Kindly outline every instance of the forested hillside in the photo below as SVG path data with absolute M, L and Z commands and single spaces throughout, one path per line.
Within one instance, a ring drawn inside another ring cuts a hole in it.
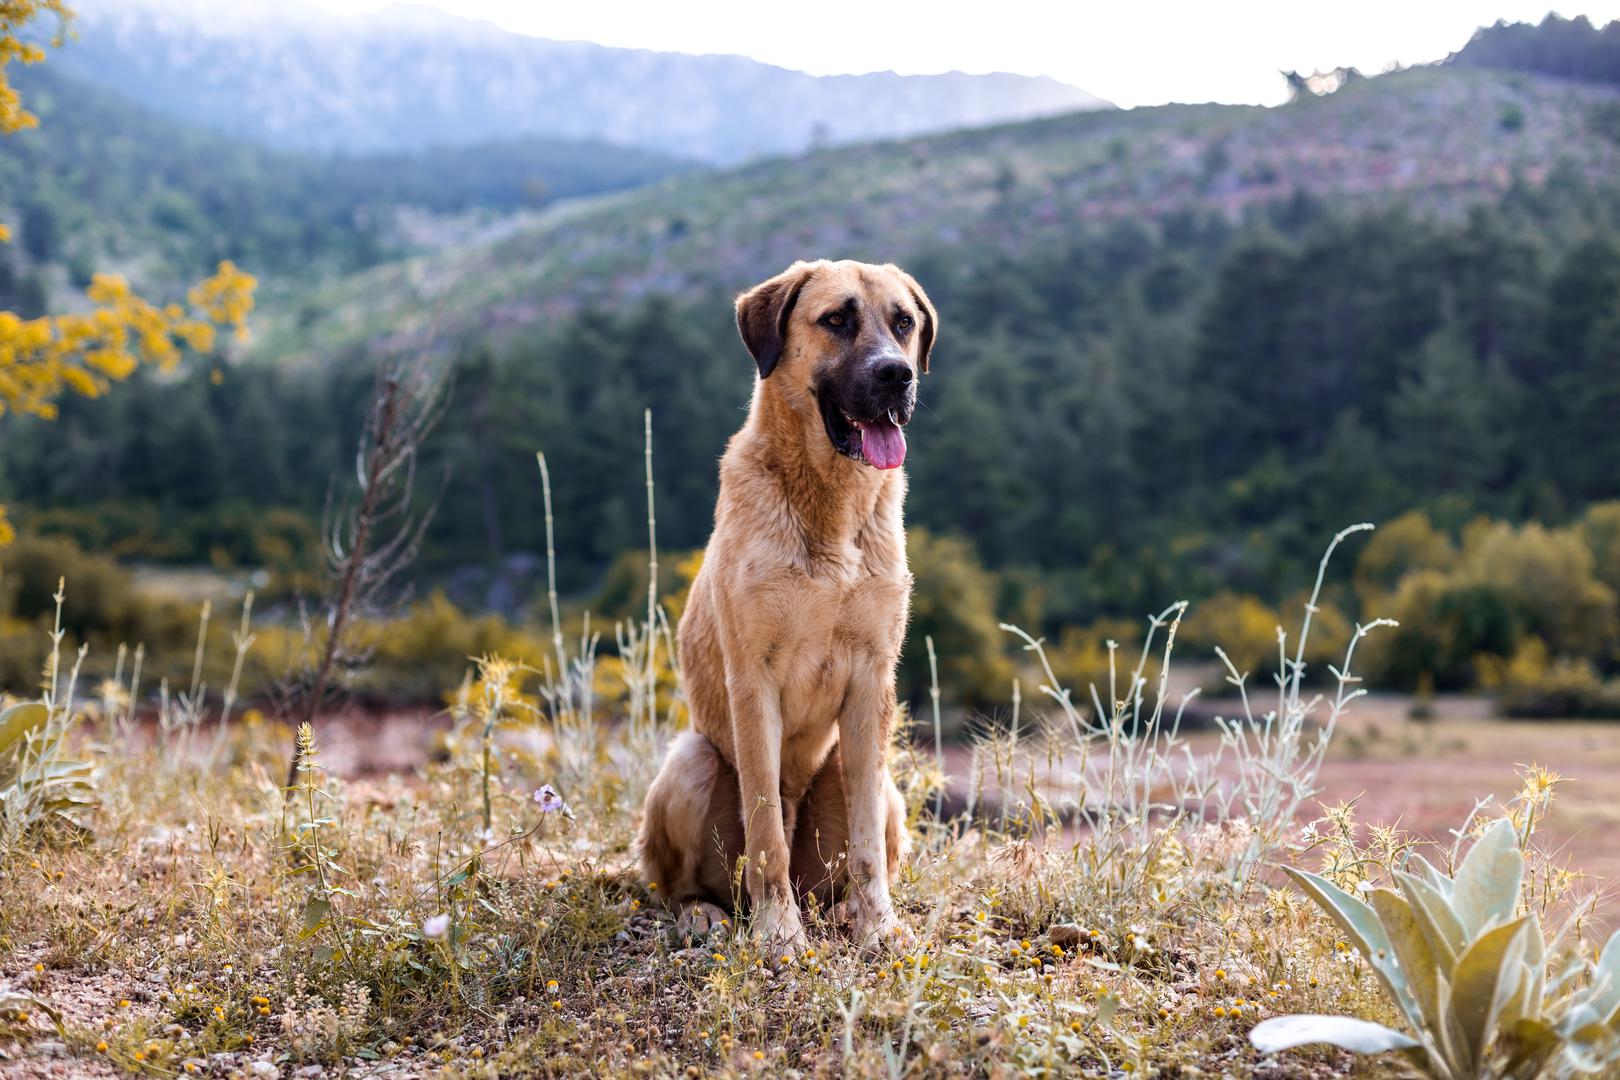
M 535 137 L 515 138 L 463 147 L 364 157 L 331 158 L 280 153 L 168 119 L 115 94 L 74 79 L 49 66 L 20 72 L 15 80 L 42 123 L 0 143 L 0 216 L 18 223 L 20 246 L 0 248 L 0 310 L 42 311 L 50 290 L 68 296 L 88 283 L 91 270 L 115 270 L 161 289 L 228 258 L 253 267 L 284 295 L 289 288 L 308 289 L 327 275 L 347 272 L 478 232 L 477 216 L 507 215 L 562 199 L 632 187 L 696 167 L 651 151 Z M 436 227 L 433 216 L 474 214 Z
M 1303 194 L 1256 210 L 1240 223 L 1212 213 L 1090 226 L 1053 251 L 1017 257 L 940 248 L 908 260 L 943 311 L 943 335 L 913 431 L 911 521 L 966 536 L 1015 591 L 1034 586 L 1048 620 L 1143 610 L 1171 587 L 1265 589 L 1339 524 L 1425 506 L 1453 525 L 1478 512 L 1556 520 L 1616 491 L 1614 405 L 1620 390 L 1620 252 L 1612 232 L 1620 197 L 1567 171 L 1443 221 L 1408 208 L 1342 209 Z M 736 339 L 725 293 L 685 301 L 656 297 L 560 319 L 495 349 L 475 336 L 456 346 L 457 404 L 437 440 L 435 458 L 455 469 L 428 555 L 441 568 L 540 547 L 532 450 L 550 455 L 574 588 L 642 539 L 639 426 L 643 405 L 656 411 L 662 538 L 672 547 L 699 546 L 707 531 L 718 452 L 740 418 L 753 372 Z M 217 547 L 235 558 L 263 558 L 247 538 L 268 527 L 258 510 L 279 505 L 314 519 L 330 472 L 341 467 L 370 369 L 355 361 L 314 366 L 255 363 L 231 369 L 218 386 L 201 370 L 179 384 L 137 383 L 109 402 L 72 402 L 54 427 L 14 424 L 4 433 L 6 494 L 23 505 L 81 506 L 112 548 L 193 560 Z
M 310 295 L 314 319 L 266 313 L 259 336 L 267 355 L 330 355 L 380 336 L 412 338 L 431 324 L 440 336 L 465 330 L 523 332 L 583 307 L 617 305 L 656 294 L 684 300 L 742 288 L 806 253 L 907 261 L 933 251 L 966 268 L 998 259 L 1056 258 L 1122 221 L 1158 231 L 1193 213 L 1233 221 L 1302 192 L 1339 207 L 1403 204 L 1419 214 L 1455 218 L 1475 201 L 1496 199 L 1517 183 L 1537 187 L 1557 169 L 1591 181 L 1620 174 L 1620 141 L 1603 133 L 1619 94 L 1613 88 L 1461 68 L 1416 70 L 1352 83 L 1336 94 L 1277 108 L 1182 106 L 1077 114 L 1057 119 L 786 158 L 628 193 L 581 213 L 555 214 L 496 242 L 465 245 L 431 257 L 390 265 Z
M 1620 85 L 1620 19 L 1598 29 L 1584 15 L 1568 20 L 1554 13 L 1547 15 L 1540 25 L 1501 22 L 1478 30 L 1464 48 L 1447 60 L 1454 65 L 1525 71 L 1571 79 Z

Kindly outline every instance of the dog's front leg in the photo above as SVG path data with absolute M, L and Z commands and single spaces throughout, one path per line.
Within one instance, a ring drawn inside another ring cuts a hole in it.
M 890 896 L 886 846 L 889 806 L 885 776 L 890 723 L 895 707 L 893 664 L 874 663 L 855 672 L 839 723 L 839 741 L 848 825 L 849 873 L 855 909 L 855 931 L 858 940 L 867 945 L 904 945 L 908 935 L 894 913 Z
M 739 777 L 746 860 L 744 879 L 752 905 L 754 932 L 769 942 L 797 950 L 805 947 L 805 936 L 789 877 L 790 860 L 780 786 L 782 731 L 779 690 L 758 673 L 727 675 L 737 769 Z

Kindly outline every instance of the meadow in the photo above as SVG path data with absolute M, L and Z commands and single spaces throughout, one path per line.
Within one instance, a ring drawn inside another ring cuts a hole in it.
M 1088 688 L 1060 686 L 1040 640 L 1003 628 L 1028 647 L 1011 703 L 978 721 L 970 748 L 946 754 L 935 682 L 931 710 L 903 718 L 891 761 L 907 798 L 915 849 L 895 894 L 918 943 L 903 953 L 855 948 L 834 911 L 810 910 L 811 948 L 780 956 L 749 936 L 746 916 L 703 937 L 684 936 L 636 869 L 632 841 L 640 801 L 665 741 L 684 721 L 667 609 L 651 594 L 646 617 L 618 624 L 611 656 L 595 634 L 565 638 L 561 621 L 541 655 L 476 658 L 422 759 L 395 757 L 388 773 L 365 764 L 423 733 L 402 721 L 346 740 L 339 712 L 299 728 L 202 685 L 203 635 L 186 690 L 164 684 L 155 710 L 122 654 L 114 676 L 90 686 L 57 621 L 41 694 L 0 712 L 3 1016 L 8 1075 L 842 1075 L 1404 1075 L 1412 1066 L 1321 1047 L 1262 1057 L 1250 1035 L 1272 1018 L 1311 1013 L 1383 1023 L 1431 1075 L 1576 1075 L 1620 1061 L 1615 944 L 1598 954 L 1611 913 L 1566 851 L 1573 823 L 1557 818 L 1557 775 L 1488 751 L 1477 802 L 1459 798 L 1451 821 L 1399 819 L 1437 771 L 1438 748 L 1419 777 L 1353 771 L 1402 737 L 1453 749 L 1480 725 L 1441 718 L 1384 735 L 1388 704 L 1367 700 L 1354 673 L 1355 648 L 1389 626 L 1356 626 L 1342 658 L 1321 672 L 1303 661 L 1329 558 L 1269 672 L 1230 668 L 1214 731 L 1180 730 L 1201 679 L 1174 673 L 1181 603 L 1150 619 L 1142 642 L 1110 643 L 1107 677 Z M 1420 874 L 1455 900 L 1459 955 L 1440 969 L 1460 1000 L 1428 1017 L 1403 979 L 1419 977 L 1408 939 L 1383 930 L 1365 902 Z M 1510 928 L 1517 945 L 1492 955 L 1485 1005 L 1461 1001 L 1482 942 Z M 235 673 L 257 643 L 247 610 L 233 632 Z M 326 735 L 350 746 L 329 769 Z M 295 740 L 300 753 L 293 784 L 282 780 Z M 1364 1032 L 1325 1034 L 1350 1045 Z

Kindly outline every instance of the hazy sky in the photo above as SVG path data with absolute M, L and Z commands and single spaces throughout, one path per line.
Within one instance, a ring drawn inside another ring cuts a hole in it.
M 1549 9 L 1548 0 L 1229 0 L 1174 0 L 1170 2 L 994 0 L 959 5 L 945 0 L 697 0 L 424 0 L 434 6 L 536 36 L 693 53 L 734 53 L 817 74 L 894 70 L 903 73 L 1006 71 L 1049 75 L 1125 105 L 1211 100 L 1235 103 L 1275 103 L 1284 97 L 1278 70 L 1353 65 L 1372 75 L 1395 63 L 1434 60 L 1461 46 L 1475 27 L 1501 18 L 1538 21 Z M 1552 9 L 1568 16 L 1585 14 L 1598 24 L 1620 17 L 1620 0 L 1573 0 Z M 316 0 L 336 12 L 366 11 L 388 6 L 389 0 Z

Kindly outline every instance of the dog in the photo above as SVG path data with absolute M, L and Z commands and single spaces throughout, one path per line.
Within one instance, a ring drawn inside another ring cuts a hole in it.
M 644 872 L 687 927 L 702 930 L 724 919 L 739 871 L 755 935 L 786 948 L 804 948 L 800 898 L 835 905 L 846 891 L 857 940 L 900 946 L 910 939 L 893 910 L 889 887 L 908 850 L 904 802 L 886 766 L 896 700 L 895 671 L 907 623 L 911 585 L 903 527 L 905 434 L 937 334 L 938 314 L 917 281 L 896 266 L 822 260 L 798 263 L 736 298 L 736 326 L 758 369 L 748 418 L 722 455 L 715 525 L 678 628 L 678 649 L 693 723 L 673 743 L 646 798 L 638 845 Z

